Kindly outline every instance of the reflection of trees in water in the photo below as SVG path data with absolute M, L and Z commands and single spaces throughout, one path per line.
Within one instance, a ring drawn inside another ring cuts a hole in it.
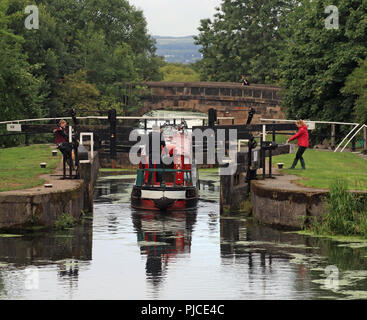
M 94 195 L 95 203 L 110 202 L 116 200 L 120 201 L 125 199 L 127 203 L 130 199 L 130 195 L 132 187 L 136 179 L 128 179 L 122 179 L 100 180 L 99 179 L 98 184 L 94 191 Z
M 155 212 L 151 212 L 133 211 L 132 216 L 134 228 L 137 234 L 137 238 L 140 248 L 141 254 L 146 256 L 146 270 L 147 278 L 156 288 L 160 284 L 170 259 L 181 254 L 190 253 L 193 227 L 196 222 L 197 212 L 196 211 L 169 212 L 165 213 Z
M 322 284 L 311 282 L 315 280 L 325 279 L 326 276 L 323 270 L 328 266 L 335 265 L 341 273 L 348 270 L 366 270 L 366 262 L 363 256 L 366 256 L 367 248 L 354 249 L 347 247 L 339 247 L 340 243 L 323 238 L 316 238 L 289 233 L 265 226 L 254 223 L 250 223 L 236 219 L 221 219 L 220 224 L 221 246 L 221 255 L 222 261 L 227 263 L 231 261 L 235 263 L 247 264 L 249 276 L 253 279 L 254 273 L 258 272 L 274 274 L 284 267 L 294 275 L 289 278 L 295 291 L 295 292 L 306 293 L 317 297 L 321 291 Z M 367 279 L 362 279 L 360 282 L 352 285 L 353 290 L 365 290 Z M 333 292 L 323 292 L 324 295 L 330 294 L 335 295 Z M 298 259 L 290 264 L 291 259 Z
M 37 266 L 57 264 L 60 278 L 71 277 L 74 283 L 77 283 L 79 272 L 79 261 L 90 261 L 92 258 L 92 220 L 83 220 L 81 224 L 70 230 L 59 232 L 48 232 L 26 233 L 23 237 L 11 238 L 0 238 L 0 262 L 4 262 L 12 264 L 12 268 L 15 267 L 20 271 L 24 270 L 29 266 Z M 0 273 L 0 293 L 4 290 L 6 278 L 2 279 Z M 3 268 L 7 273 L 7 267 Z
M 17 265 L 35 265 L 71 258 L 77 258 L 81 260 L 91 260 L 92 254 L 92 227 L 91 222 L 87 222 L 82 225 L 68 231 L 62 232 L 38 233 L 37 235 L 27 234 L 25 236 L 17 238 L 0 238 L 0 260 Z M 86 224 L 90 224 L 88 227 Z
M 277 247 L 279 243 L 299 245 L 305 242 L 297 235 L 287 234 L 275 229 L 239 220 L 240 216 L 238 219 L 220 219 L 221 250 L 221 257 L 223 262 L 233 261 L 233 263 L 245 264 L 246 262 L 249 278 L 249 284 L 259 280 L 259 271 L 262 275 L 266 275 L 271 279 L 282 266 L 277 262 L 279 264 L 274 266 L 274 260 L 279 259 L 285 263 L 291 259 L 291 256 L 286 253 L 286 248 Z M 296 281 L 296 285 L 301 285 L 296 290 L 302 291 L 306 288 L 304 280 L 307 280 L 307 270 L 303 266 L 296 269 L 297 276 L 300 281 Z M 264 289 L 266 286 L 266 278 L 263 278 Z
M 327 256 L 329 265 L 333 265 L 337 266 L 340 271 L 351 270 L 366 270 L 366 261 L 365 257 L 367 256 L 367 248 L 354 248 L 348 247 L 348 244 L 343 244 L 340 242 L 334 242 L 329 239 L 311 238 L 314 246 L 319 247 L 321 255 Z M 347 245 L 345 246 L 337 246 L 339 245 Z

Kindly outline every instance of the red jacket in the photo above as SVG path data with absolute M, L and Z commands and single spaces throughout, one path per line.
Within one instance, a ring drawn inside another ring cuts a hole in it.
M 66 128 L 62 129 L 61 127 L 58 127 L 55 133 L 55 144 L 59 144 L 61 143 L 68 142 L 68 135 L 67 130 Z
M 306 125 L 302 127 L 301 127 L 297 133 L 288 140 L 291 141 L 297 139 L 298 139 L 298 146 L 303 147 L 309 147 L 309 140 L 308 129 Z

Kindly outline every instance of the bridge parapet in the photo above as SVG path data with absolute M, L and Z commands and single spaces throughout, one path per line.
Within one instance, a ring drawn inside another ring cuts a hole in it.
M 145 96 L 144 108 L 139 112 L 146 112 L 150 110 L 164 109 L 182 111 L 199 111 L 205 113 L 211 108 L 217 109 L 219 117 L 224 117 L 235 118 L 235 124 L 242 124 L 246 122 L 249 109 L 253 108 L 257 111 L 254 119 L 254 123 L 260 122 L 260 118 L 266 116 L 280 119 L 284 118 L 284 113 L 281 106 L 281 88 L 273 86 L 263 85 L 253 85 L 244 87 L 238 83 L 216 82 L 146 82 L 145 84 L 151 91 L 150 95 Z

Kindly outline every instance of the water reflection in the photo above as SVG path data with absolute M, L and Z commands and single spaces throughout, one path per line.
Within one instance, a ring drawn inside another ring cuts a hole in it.
M 179 255 L 189 254 L 191 250 L 192 234 L 194 225 L 196 221 L 197 212 L 194 210 L 192 211 L 185 211 L 165 213 L 133 211 L 132 216 L 133 225 L 137 235 L 137 239 L 141 254 L 146 257 L 146 272 L 147 278 L 154 286 L 158 286 L 165 275 L 169 262 Z
M 86 217 L 81 225 L 64 232 L 33 232 L 14 238 L 0 238 L 0 299 L 7 299 L 234 299 L 344 299 L 367 298 L 367 243 L 337 242 L 322 238 L 313 238 L 283 231 L 260 225 L 241 215 L 219 216 L 219 182 L 215 170 L 200 172 L 203 188 L 200 192 L 201 200 L 196 211 L 169 213 L 146 212 L 132 210 L 130 206 L 130 193 L 135 177 L 128 174 L 99 178 L 96 188 L 94 212 L 93 217 Z M 38 290 L 25 289 L 26 272 L 29 267 L 38 268 L 40 281 Z M 339 288 L 327 287 L 325 269 L 329 266 L 335 266 L 339 271 Z
M 52 262 L 55 262 L 67 259 L 75 259 L 87 261 L 92 260 L 92 245 L 93 231 L 92 220 L 86 218 L 81 224 L 74 228 L 66 231 L 54 232 L 30 232 L 26 233 L 20 237 L 11 237 L 7 238 L 0 237 L 0 261 L 13 265 L 17 267 L 30 265 L 39 266 Z
M 69 297 L 72 289 L 78 287 L 79 275 L 79 270 L 88 268 L 92 259 L 92 249 L 93 229 L 92 220 L 86 217 L 81 224 L 74 228 L 65 231 L 39 232 L 28 232 L 18 237 L 0 237 L 0 298 L 14 299 L 27 297 L 37 299 L 37 293 L 41 292 L 44 284 L 40 279 L 43 274 L 43 270 L 55 270 L 57 275 L 57 279 L 65 289 Z M 49 288 L 46 288 L 47 294 L 50 294 Z

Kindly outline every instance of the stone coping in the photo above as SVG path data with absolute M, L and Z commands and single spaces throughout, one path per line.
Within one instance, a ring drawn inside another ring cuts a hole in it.
M 0 192 L 0 198 L 12 196 L 34 196 L 48 194 L 53 193 L 57 193 L 65 191 L 66 192 L 74 190 L 78 188 L 83 184 L 83 180 L 68 180 L 70 179 L 60 180 L 62 174 L 62 170 L 59 166 L 53 173 L 49 174 L 41 175 L 40 178 L 46 180 L 42 185 L 26 189 L 7 191 Z M 51 184 L 54 186 L 51 188 L 46 188 L 43 184 Z
M 149 82 L 145 82 L 144 84 L 150 87 L 208 87 L 229 88 L 243 88 L 242 84 L 239 81 L 238 83 L 232 82 L 156 82 L 153 81 Z M 283 89 L 277 86 L 260 84 L 252 84 L 249 86 L 243 87 L 245 88 L 249 88 L 270 89 L 279 91 Z
M 268 178 L 264 180 L 255 180 L 251 181 L 251 186 L 253 185 L 258 188 L 263 188 L 261 189 L 272 191 L 301 193 L 308 194 L 328 194 L 330 189 L 324 189 L 305 186 L 299 185 L 298 181 L 302 180 L 302 178 L 296 175 L 287 175 L 280 172 L 277 168 L 272 168 L 274 175 L 273 179 Z M 351 192 L 361 194 L 367 194 L 367 191 L 357 190 L 351 190 Z

